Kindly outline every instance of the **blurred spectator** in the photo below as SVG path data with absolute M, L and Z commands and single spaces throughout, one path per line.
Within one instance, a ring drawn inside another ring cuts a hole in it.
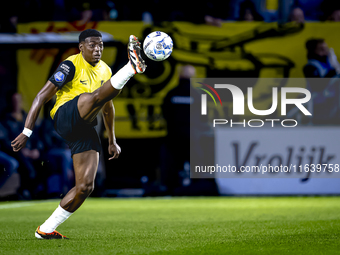
M 114 7 L 114 3 L 110 1 L 87 0 L 83 1 L 77 0 L 70 1 L 62 0 L 23 0 L 19 2 L 14 1 L 6 3 L 6 7 L 0 10 L 0 32 L 15 32 L 17 22 L 23 23 L 37 21 L 80 21 L 79 26 L 91 21 L 110 20 L 111 11 Z
M 334 53 L 333 49 L 329 50 L 327 43 L 322 39 L 311 39 L 306 42 L 307 54 L 308 63 L 304 68 L 304 73 L 306 77 L 317 77 L 321 78 L 328 77 L 332 77 L 336 75 L 340 70 L 340 66 Z
M 339 22 L 340 20 L 340 9 L 338 9 L 333 11 L 332 12 L 328 17 L 327 20 Z
M 2 121 L 4 136 L 2 142 L 2 147 L 6 153 L 12 156 L 19 162 L 19 166 L 18 170 L 21 178 L 21 184 L 20 193 L 27 199 L 39 192 L 43 189 L 41 184 L 37 177 L 38 173 L 36 169 L 40 166 L 40 151 L 43 145 L 41 141 L 39 141 L 37 134 L 33 134 L 27 143 L 25 148 L 18 153 L 14 153 L 10 145 L 12 140 L 16 138 L 17 134 L 23 131 L 26 117 L 26 113 L 22 109 L 22 99 L 20 94 L 13 91 L 9 91 L 7 96 L 8 104 L 8 109 Z
M 340 1 L 326 0 L 323 2 L 321 7 L 324 13 L 324 15 L 323 20 L 336 21 L 340 21 Z
M 20 185 L 20 177 L 17 171 L 19 165 L 18 161 L 14 159 L 14 158 L 3 152 L 2 151 L 1 144 L 0 146 L 0 150 L 1 148 L 0 155 L 0 198 L 6 197 L 6 198 L 10 197 L 15 198 L 18 189 Z M 2 139 L 5 134 L 4 129 L 0 123 L 0 140 Z
M 234 19 L 245 21 L 272 21 L 277 17 L 277 13 L 273 14 L 271 10 L 264 9 L 269 4 L 264 0 L 230 0 L 220 1 L 216 0 L 200 1 L 199 8 L 193 9 L 192 4 L 185 4 L 181 1 L 175 0 L 164 9 L 164 2 L 157 0 L 150 1 L 145 5 L 141 5 L 139 1 L 133 0 L 128 2 L 108 0 L 103 1 L 93 0 L 87 0 L 83 1 L 79 0 L 70 1 L 62 0 L 23 0 L 19 3 L 11 1 L 6 4 L 6 8 L 0 9 L 0 32 L 15 32 L 17 23 L 37 21 L 77 21 L 79 26 L 83 25 L 90 21 L 113 20 L 143 20 L 150 24 L 153 20 L 156 24 L 163 21 L 187 21 L 199 24 L 207 24 L 215 26 L 221 26 L 223 20 Z M 340 21 L 340 5 L 337 1 L 329 0 L 289 0 L 294 7 L 291 14 L 291 19 L 300 23 L 304 20 L 318 20 L 324 12 L 323 20 Z M 131 8 L 131 6 L 139 6 L 139 8 Z M 275 3 L 271 5 L 278 6 Z
M 45 116 L 41 124 L 38 129 L 39 137 L 44 144 L 43 148 L 44 148 L 42 157 L 44 164 L 44 169 L 46 170 L 47 192 L 47 196 L 52 197 L 56 196 L 60 197 L 60 194 L 65 194 L 74 186 L 74 182 L 73 163 L 71 156 L 71 152 L 63 140 L 55 130 L 53 126 L 54 125 L 52 120 L 49 116 Z M 48 115 L 49 111 L 46 111 L 46 115 Z
M 42 1 L 44 0 L 23 0 L 18 3 L 17 1 L 14 1 L 14 4 L 12 8 L 15 10 L 17 17 L 19 23 L 22 23 L 36 21 L 44 21 L 53 20 L 53 15 L 55 6 L 54 5 L 54 1 L 52 0 Z
M 300 7 L 304 14 L 305 20 L 310 21 L 317 21 L 321 19 L 323 13 L 321 8 L 324 1 L 325 0 L 294 0 L 293 6 Z
M 81 0 L 75 0 L 71 1 L 64 1 L 64 3 L 68 21 L 79 21 L 78 26 L 84 25 L 90 21 L 99 21 L 104 20 L 113 19 L 117 18 L 118 13 L 114 16 L 110 15 L 110 11 L 115 8 L 115 4 L 111 1 L 86 0 L 85 1 Z M 139 20 L 142 18 L 140 16 Z
M 18 12 L 16 8 L 15 7 L 15 3 L 13 0 L 11 3 L 11 1 L 7 3 L 5 8 L 0 8 L 0 33 L 16 33 L 16 28 L 18 20 Z
M 220 27 L 222 26 L 222 19 L 213 17 L 209 15 L 207 15 L 203 18 L 205 19 L 205 24 L 213 26 Z
M 184 3 L 183 1 L 177 0 L 172 1 L 171 5 L 167 6 L 167 8 L 164 8 L 164 2 L 157 0 L 153 0 L 151 4 L 148 4 L 145 8 L 141 7 L 140 11 L 141 13 L 148 12 L 152 16 L 152 20 L 157 24 L 163 21 L 186 21 L 191 22 L 197 24 L 206 24 L 214 26 L 221 26 L 223 20 L 227 19 L 230 15 L 230 8 L 229 6 L 230 0 L 222 1 L 214 0 L 206 1 L 202 1 L 198 4 L 198 8 L 194 9 L 193 8 L 192 4 Z M 137 14 L 139 18 L 141 14 Z M 130 4 L 127 6 L 130 7 Z
M 239 20 L 242 21 L 263 21 L 264 19 L 261 14 L 259 14 L 253 1 L 251 0 L 246 0 L 240 3 Z
M 230 6 L 231 2 L 230 0 L 224 1 L 210 0 L 212 1 L 205 1 L 205 7 L 203 3 L 202 6 L 202 11 L 205 12 L 201 14 L 204 18 L 204 23 L 208 25 L 220 27 L 222 26 L 222 21 L 230 18 L 231 14 Z
M 12 90 L 8 92 L 8 108 L 6 113 L 2 122 L 3 127 L 2 145 L 3 151 L 15 158 L 19 163 L 18 169 L 21 179 L 22 184 L 19 191 L 23 197 L 28 199 L 32 197 L 40 196 L 47 197 L 60 196 L 60 194 L 65 193 L 72 187 L 74 182 L 73 163 L 70 151 L 66 146 L 62 139 L 56 132 L 54 128 L 52 119 L 48 116 L 49 110 L 45 111 L 45 117 L 35 129 L 33 134 L 27 142 L 26 147 L 19 152 L 14 153 L 10 145 L 11 141 L 23 130 L 26 118 L 26 114 L 22 108 L 22 98 L 20 94 Z
M 305 22 L 305 19 L 303 10 L 299 7 L 293 7 L 290 13 L 290 15 L 289 20 L 291 21 L 295 21 L 295 22 L 300 24 Z
M 162 155 L 163 157 L 161 169 L 162 169 L 162 183 L 170 189 L 168 190 L 172 190 L 183 185 L 183 182 L 186 177 L 182 175 L 186 175 L 189 176 L 189 169 L 185 169 L 185 164 L 190 161 L 190 104 L 192 99 L 190 95 L 190 78 L 195 76 L 196 72 L 194 67 L 190 65 L 183 66 L 180 74 L 179 85 L 168 93 L 163 102 L 163 115 L 167 123 L 167 127 L 168 133 Z M 187 179 L 188 183 L 184 183 L 184 187 L 190 185 L 190 179 Z M 181 172 L 182 178 L 179 177 Z
M 167 187 L 170 195 L 217 195 L 216 182 L 212 179 L 190 179 L 190 148 L 191 138 L 190 125 L 194 125 L 198 134 L 194 139 L 200 140 L 204 136 L 202 130 L 208 131 L 206 124 L 196 123 L 192 123 L 190 116 L 190 110 L 191 104 L 200 102 L 200 95 L 195 88 L 190 85 L 190 78 L 196 77 L 196 69 L 191 65 L 186 65 L 181 68 L 180 77 L 178 86 L 169 92 L 164 99 L 162 107 L 163 115 L 167 123 L 167 128 L 168 134 L 164 145 L 162 148 L 161 158 L 162 184 Z M 210 147 L 206 146 L 210 152 L 214 150 Z M 203 159 L 208 153 L 202 156 Z
M 338 77 L 340 72 L 340 65 L 335 54 L 333 48 L 329 49 L 327 43 L 322 39 L 309 39 L 306 43 L 308 63 L 305 66 L 303 70 L 306 78 L 307 78 L 307 86 L 312 95 L 312 103 L 313 105 L 310 110 L 312 110 L 312 122 L 315 124 L 335 124 L 339 122 L 339 84 L 338 79 L 332 79 Z M 333 78 L 331 79 L 310 79 L 312 78 Z

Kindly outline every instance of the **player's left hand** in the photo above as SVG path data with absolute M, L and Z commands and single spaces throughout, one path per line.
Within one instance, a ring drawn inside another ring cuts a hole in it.
M 115 142 L 110 144 L 109 143 L 108 152 L 110 155 L 114 155 L 108 159 L 111 160 L 115 158 L 118 158 L 121 152 L 121 149 L 119 145 Z
M 13 149 L 14 152 L 18 152 L 19 151 L 23 148 L 24 148 L 28 139 L 28 137 L 22 133 L 20 133 L 11 143 L 11 145 Z

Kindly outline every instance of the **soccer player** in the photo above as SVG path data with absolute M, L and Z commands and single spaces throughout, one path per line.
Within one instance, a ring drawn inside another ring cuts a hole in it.
M 113 156 L 108 159 L 117 158 L 122 150 L 116 142 L 114 127 L 114 108 L 112 99 L 118 95 L 123 87 L 130 78 L 137 73 L 144 73 L 146 66 L 140 54 L 140 43 L 136 36 L 130 35 L 128 46 L 128 63 L 111 77 L 111 70 L 101 59 L 103 48 L 102 36 L 97 30 L 89 29 L 82 32 L 79 37 L 79 54 L 71 56 L 61 63 L 55 72 L 36 96 L 27 117 L 24 130 L 11 142 L 14 152 L 21 150 L 25 145 L 31 134 L 40 111 L 44 104 L 50 100 L 56 93 L 57 97 L 56 102 L 50 114 L 53 120 L 55 129 L 70 147 L 73 160 L 75 175 L 75 186 L 67 193 L 51 216 L 36 230 L 35 236 L 40 239 L 66 239 L 66 237 L 55 230 L 61 224 L 77 210 L 94 189 L 94 181 L 97 170 L 101 145 L 98 135 L 94 127 L 97 123 L 97 115 L 101 109 L 109 140 L 108 153 Z

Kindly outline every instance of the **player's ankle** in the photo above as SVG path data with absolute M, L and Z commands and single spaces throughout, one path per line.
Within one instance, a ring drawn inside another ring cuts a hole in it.
M 126 69 L 128 70 L 126 70 L 129 74 L 133 74 L 133 75 L 138 73 L 134 70 L 132 63 L 130 62 L 132 61 L 127 61 L 129 62 L 125 65 L 127 66 Z
M 48 219 L 40 226 L 40 230 L 45 233 L 51 233 L 62 223 L 68 218 L 72 215 L 72 213 L 67 211 L 64 209 L 59 205 L 58 207 Z

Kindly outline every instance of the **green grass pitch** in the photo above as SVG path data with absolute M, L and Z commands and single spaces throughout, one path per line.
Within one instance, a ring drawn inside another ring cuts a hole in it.
M 34 231 L 53 211 L 58 206 L 59 200 L 23 202 L 0 202 L 0 254 L 145 254 L 281 254 L 340 254 L 340 197 L 294 197 L 232 198 L 224 197 L 208 198 L 201 197 L 197 198 L 157 198 L 123 199 L 89 198 L 80 209 L 58 228 L 58 231 L 70 238 L 70 240 L 35 240 Z

